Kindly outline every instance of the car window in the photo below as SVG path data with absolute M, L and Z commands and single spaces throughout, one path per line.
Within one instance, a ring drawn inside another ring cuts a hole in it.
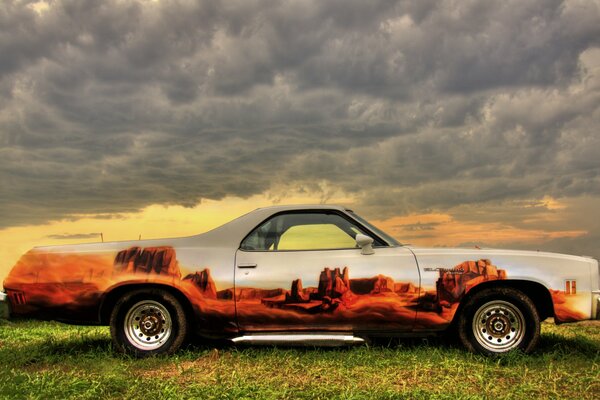
M 298 225 L 290 228 L 281 235 L 278 246 L 278 250 L 308 250 L 325 249 L 348 248 L 356 247 L 356 242 L 354 238 L 333 224 L 316 224 L 314 225 Z
M 340 215 L 332 213 L 288 213 L 275 216 L 265 222 L 248 235 L 241 244 L 241 249 L 246 250 L 271 251 L 296 250 L 315 250 L 356 248 L 355 238 L 357 233 L 364 233 L 361 229 L 350 221 Z

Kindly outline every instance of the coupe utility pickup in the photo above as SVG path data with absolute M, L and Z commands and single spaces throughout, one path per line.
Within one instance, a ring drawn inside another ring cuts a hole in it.
M 75 324 L 109 325 L 116 350 L 138 356 L 174 353 L 191 334 L 214 338 L 226 338 L 238 343 L 294 343 L 327 344 L 360 343 L 372 336 L 400 336 L 440 334 L 451 329 L 469 351 L 494 355 L 516 349 L 528 352 L 534 348 L 540 336 L 540 322 L 551 316 L 557 324 L 599 318 L 600 284 L 598 261 L 592 258 L 540 252 L 482 249 L 424 248 L 403 245 L 348 209 L 329 205 L 310 206 L 280 206 L 257 209 L 209 232 L 184 238 L 72 245 L 34 248 L 20 258 L 4 282 L 5 294 L 0 295 L 9 306 L 11 316 L 57 320 Z

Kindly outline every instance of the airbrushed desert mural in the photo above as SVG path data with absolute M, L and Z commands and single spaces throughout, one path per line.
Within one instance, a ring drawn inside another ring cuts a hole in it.
M 288 287 L 259 288 L 235 286 L 233 281 L 229 287 L 217 287 L 208 267 L 192 271 L 179 264 L 175 248 L 167 246 L 153 247 L 130 247 L 111 254 L 71 254 L 44 252 L 35 249 L 25 254 L 14 267 L 4 284 L 13 306 L 13 312 L 18 315 L 30 315 L 50 319 L 96 321 L 104 293 L 113 287 L 128 282 L 140 282 L 166 284 L 180 289 L 192 303 L 200 331 L 237 331 L 237 320 L 251 321 L 243 329 L 260 330 L 278 330 L 311 328 L 397 331 L 410 329 L 423 330 L 443 329 L 450 323 L 463 296 L 473 287 L 485 281 L 507 279 L 507 272 L 486 259 L 465 261 L 451 268 L 436 268 L 438 277 L 434 287 L 420 287 L 418 282 L 396 281 L 393 276 L 379 275 L 354 277 L 351 266 L 324 266 L 318 277 L 318 285 L 305 287 L 302 281 L 313 277 L 303 277 L 301 271 Z M 563 322 L 577 321 L 585 318 L 571 300 L 575 294 L 575 288 L 569 291 L 551 290 L 557 320 Z M 36 314 L 42 309 L 43 315 Z
M 382 275 L 368 277 L 352 278 L 350 267 L 324 268 L 320 273 L 318 287 L 303 288 L 301 277 L 293 281 L 289 289 L 280 288 L 268 291 L 255 291 L 250 288 L 238 289 L 237 300 L 238 318 L 259 322 L 269 330 L 292 325 L 299 326 L 319 326 L 319 322 L 325 327 L 333 325 L 347 329 L 364 330 L 442 329 L 451 321 L 463 294 L 474 284 L 488 280 L 505 278 L 504 270 L 499 272 L 487 259 L 477 262 L 467 262 L 452 269 L 439 271 L 439 277 L 436 287 L 420 290 L 416 282 L 396 282 L 393 277 Z

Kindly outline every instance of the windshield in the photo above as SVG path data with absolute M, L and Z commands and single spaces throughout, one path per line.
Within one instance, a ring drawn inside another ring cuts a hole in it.
M 346 210 L 349 214 L 364 226 L 386 241 L 391 246 L 401 246 L 401 244 L 395 239 L 371 224 L 366 220 L 350 210 Z

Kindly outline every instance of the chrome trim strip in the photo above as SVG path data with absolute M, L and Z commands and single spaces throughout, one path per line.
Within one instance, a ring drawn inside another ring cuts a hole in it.
M 348 334 L 250 334 L 231 339 L 231 341 L 235 343 L 262 344 L 272 345 L 281 344 L 288 345 L 292 344 L 313 345 L 343 345 L 365 343 L 364 339 Z

